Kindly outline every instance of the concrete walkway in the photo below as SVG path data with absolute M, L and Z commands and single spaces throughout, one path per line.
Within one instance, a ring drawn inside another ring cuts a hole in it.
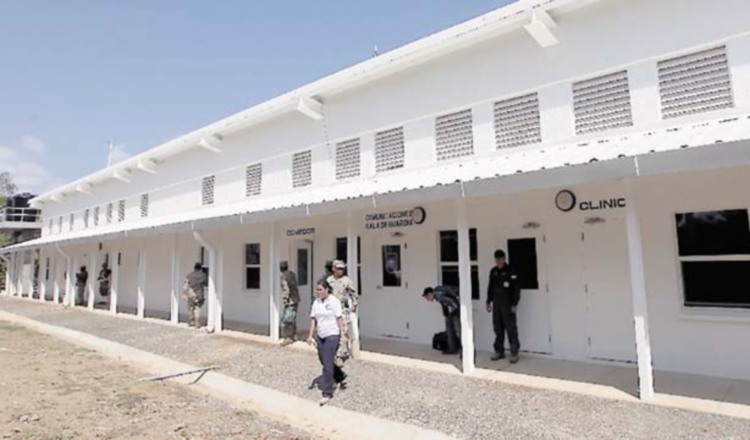
M 476 378 L 469 378 L 437 370 L 452 367 L 436 363 L 425 369 L 383 363 L 376 354 L 366 353 L 362 358 L 347 365 L 350 376 L 348 389 L 337 394 L 334 406 L 381 418 L 437 430 L 458 438 L 476 439 L 529 438 L 591 439 L 612 438 L 738 438 L 750 438 L 750 420 L 726 417 L 556 391 L 536 389 Z M 312 379 L 319 374 L 319 366 L 313 354 L 306 350 L 282 349 L 240 338 L 200 333 L 184 328 L 145 320 L 125 319 L 98 312 L 66 309 L 56 306 L 0 296 L 0 309 L 38 321 L 86 333 L 187 364 L 198 365 L 220 364 L 224 374 L 249 383 L 271 388 L 313 402 L 319 397 L 319 391 L 307 389 Z

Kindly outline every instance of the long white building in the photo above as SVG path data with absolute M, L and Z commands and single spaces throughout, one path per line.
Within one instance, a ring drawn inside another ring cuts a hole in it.
M 187 310 L 179 298 L 180 283 L 197 260 L 208 266 L 211 282 L 204 315 L 214 329 L 235 328 L 264 332 L 277 340 L 280 309 L 278 262 L 288 260 L 299 276 L 303 291 L 309 294 L 327 259 L 343 258 L 361 288 L 360 332 L 363 340 L 390 339 L 425 345 L 442 326 L 440 313 L 420 298 L 426 285 L 460 285 L 464 347 L 492 351 L 492 318 L 483 308 L 494 249 L 505 249 L 524 282 L 518 318 L 523 351 L 560 359 L 637 364 L 642 396 L 653 393 L 653 369 L 750 380 L 750 190 L 750 3 L 744 0 L 538 0 L 520 1 L 328 76 L 37 197 L 33 205 L 43 208 L 44 228 L 42 238 L 5 249 L 12 266 L 7 293 L 30 296 L 17 263 L 25 252 L 39 257 L 39 299 L 72 302 L 72 275 L 81 264 L 90 268 L 89 307 L 100 301 L 94 275 L 106 259 L 115 273 L 108 307 L 113 311 L 183 321 Z M 464 371 L 472 371 L 476 359 L 465 349 Z M 299 327 L 307 327 L 306 313 L 299 313 Z

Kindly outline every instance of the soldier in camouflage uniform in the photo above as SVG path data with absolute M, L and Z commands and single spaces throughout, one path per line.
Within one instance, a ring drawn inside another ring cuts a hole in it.
M 336 358 L 336 365 L 341 367 L 350 356 L 351 352 L 351 342 L 348 334 L 351 322 L 351 313 L 357 312 L 358 300 L 358 294 L 353 282 L 348 276 L 344 275 L 346 265 L 343 261 L 337 260 L 333 262 L 333 273 L 327 280 L 333 291 L 333 295 L 341 302 L 343 314 L 343 332 L 341 335 L 339 348 Z
M 192 272 L 186 276 L 183 288 L 183 293 L 182 297 L 186 300 L 189 311 L 188 321 L 188 325 L 192 327 L 200 328 L 200 310 L 205 301 L 205 290 L 208 284 L 208 278 L 200 263 L 196 263 Z
M 300 299 L 296 274 L 289 269 L 288 262 L 282 261 L 280 264 L 281 277 L 280 275 L 282 297 L 284 308 L 282 318 L 283 340 L 281 345 L 286 346 L 292 344 L 296 338 L 296 318 L 298 306 Z

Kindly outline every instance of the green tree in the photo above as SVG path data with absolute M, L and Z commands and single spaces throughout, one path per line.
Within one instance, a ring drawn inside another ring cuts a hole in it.
M 14 181 L 13 177 L 10 172 L 5 171 L 0 173 L 0 207 L 5 205 L 6 199 L 16 194 L 18 190 L 18 188 Z M 5 281 L 7 270 L 7 265 L 5 259 L 0 259 L 0 282 L 0 286 L 5 286 Z M 5 232 L 0 232 L 0 248 L 5 247 L 9 241 L 9 235 Z

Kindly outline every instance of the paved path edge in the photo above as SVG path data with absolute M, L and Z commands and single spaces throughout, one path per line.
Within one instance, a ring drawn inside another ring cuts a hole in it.
M 412 440 L 447 440 L 455 438 L 446 434 L 411 425 L 383 419 L 331 406 L 321 408 L 315 402 L 256 385 L 213 371 L 205 374 L 194 389 L 225 401 L 233 405 L 252 410 L 263 415 L 306 431 L 313 435 L 334 439 L 380 440 L 386 438 Z M 97 352 L 109 358 L 129 364 L 150 374 L 161 375 L 181 372 L 200 368 L 145 351 L 85 333 L 40 322 L 33 319 L 0 310 L 0 320 L 21 326 Z M 195 376 L 172 379 L 176 383 L 187 384 L 193 381 Z

